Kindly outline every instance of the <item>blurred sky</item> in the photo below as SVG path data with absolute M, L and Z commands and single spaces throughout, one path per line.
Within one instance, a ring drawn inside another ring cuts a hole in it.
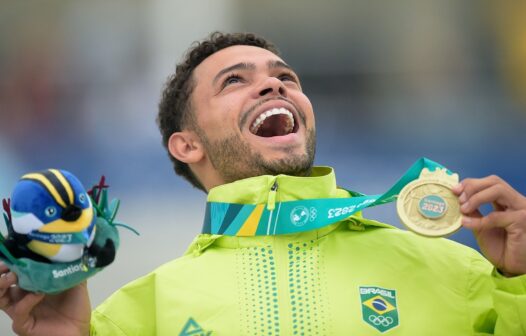
M 19 177 L 26 172 L 54 167 L 70 170 L 89 186 L 105 173 L 111 187 L 110 194 L 123 200 L 119 219 L 140 230 L 141 238 L 122 230 L 122 246 L 116 263 L 90 281 L 94 306 L 124 283 L 181 254 L 201 227 L 205 196 L 175 175 L 161 143 L 155 120 L 162 85 L 192 41 L 201 39 L 214 30 L 255 32 L 275 41 L 285 60 L 296 69 L 315 108 L 318 133 L 317 164 L 335 166 L 339 185 L 369 194 L 385 192 L 418 157 L 426 156 L 447 166 L 464 177 L 479 177 L 491 174 L 501 175 L 521 192 L 526 192 L 524 143 L 526 134 L 526 1 L 411 0 L 391 1 L 315 1 L 311 0 L 263 1 L 232 0 L 178 1 L 159 0 L 147 1 L 0 1 L 0 195 L 7 197 Z M 399 226 L 394 206 L 389 205 L 366 211 L 367 215 Z M 469 232 L 462 232 L 452 237 L 471 246 L 475 243 Z M 9 322 L 0 318 L 0 334 L 9 334 Z

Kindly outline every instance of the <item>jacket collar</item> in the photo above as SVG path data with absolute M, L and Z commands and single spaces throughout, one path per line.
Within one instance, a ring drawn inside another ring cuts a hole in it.
M 310 177 L 299 177 L 284 175 L 276 175 L 278 176 L 266 175 L 249 178 L 212 188 L 209 192 L 207 201 L 212 202 L 241 203 L 248 204 L 258 204 L 268 202 L 272 189 L 277 187 L 275 196 L 277 201 L 288 201 L 304 199 L 323 198 L 348 197 L 349 193 L 347 191 L 337 188 L 335 174 L 333 169 L 329 167 L 314 167 Z
M 337 187 L 335 174 L 333 169 L 329 167 L 314 167 L 310 177 L 297 177 L 285 175 L 265 175 L 241 180 L 213 188 L 209 192 L 207 200 L 213 202 L 255 204 L 268 203 L 272 188 L 276 184 L 278 188 L 274 197 L 277 202 L 305 199 L 324 198 L 339 198 L 352 196 L 350 192 Z M 366 219 L 359 212 L 345 220 L 316 230 L 284 235 L 272 236 L 238 237 L 209 234 L 201 234 L 197 236 L 187 250 L 185 254 L 199 255 L 211 245 L 233 248 L 247 247 L 258 245 L 265 246 L 280 241 L 307 241 L 320 238 L 339 228 L 345 230 L 364 231 L 367 226 L 392 228 L 392 226 L 372 220 Z

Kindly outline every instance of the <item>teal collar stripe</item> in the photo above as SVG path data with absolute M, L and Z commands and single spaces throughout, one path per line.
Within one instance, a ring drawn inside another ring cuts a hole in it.
M 331 198 L 309 199 L 271 203 L 251 204 L 228 203 L 218 202 L 207 202 L 206 210 L 203 228 L 203 233 L 233 236 L 253 236 L 287 234 L 308 231 L 321 228 L 342 220 L 365 208 L 388 203 L 394 201 L 399 193 L 405 185 L 418 178 L 422 169 L 427 168 L 431 171 L 444 166 L 426 158 L 420 158 L 407 171 L 386 193 L 377 195 L 366 195 L 352 191 L 348 193 L 353 197 L 343 198 Z M 279 187 L 276 183 L 269 192 L 275 192 Z

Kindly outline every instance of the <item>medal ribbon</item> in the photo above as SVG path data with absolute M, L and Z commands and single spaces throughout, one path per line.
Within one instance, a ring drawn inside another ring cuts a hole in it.
M 426 158 L 419 158 L 388 191 L 383 194 L 373 195 L 367 195 L 348 190 L 351 196 L 347 198 L 323 198 L 278 202 L 274 205 L 269 203 L 253 204 L 226 203 L 220 202 L 207 202 L 206 211 L 202 233 L 236 236 L 252 236 L 285 234 L 301 232 L 319 229 L 342 220 L 365 208 L 389 203 L 395 200 L 404 186 L 418 178 L 423 168 L 428 168 L 431 172 L 438 168 L 444 169 L 442 165 Z M 270 192 L 275 192 L 278 187 L 276 183 Z M 452 173 L 448 170 L 448 174 Z

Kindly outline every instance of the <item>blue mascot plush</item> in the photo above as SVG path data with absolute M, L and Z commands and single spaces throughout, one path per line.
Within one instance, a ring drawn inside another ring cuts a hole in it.
M 119 237 L 115 226 L 120 225 L 129 228 L 123 224 L 113 222 L 119 205 L 119 200 L 113 200 L 108 206 L 107 187 L 102 176 L 100 183 L 87 192 L 79 180 L 72 174 L 64 170 L 51 169 L 24 175 L 15 186 L 10 199 L 4 200 L 4 217 L 8 231 L 7 237 L 0 236 L 0 257 L 19 278 L 19 286 L 27 290 L 49 293 L 55 293 L 74 286 L 113 262 L 119 242 Z

